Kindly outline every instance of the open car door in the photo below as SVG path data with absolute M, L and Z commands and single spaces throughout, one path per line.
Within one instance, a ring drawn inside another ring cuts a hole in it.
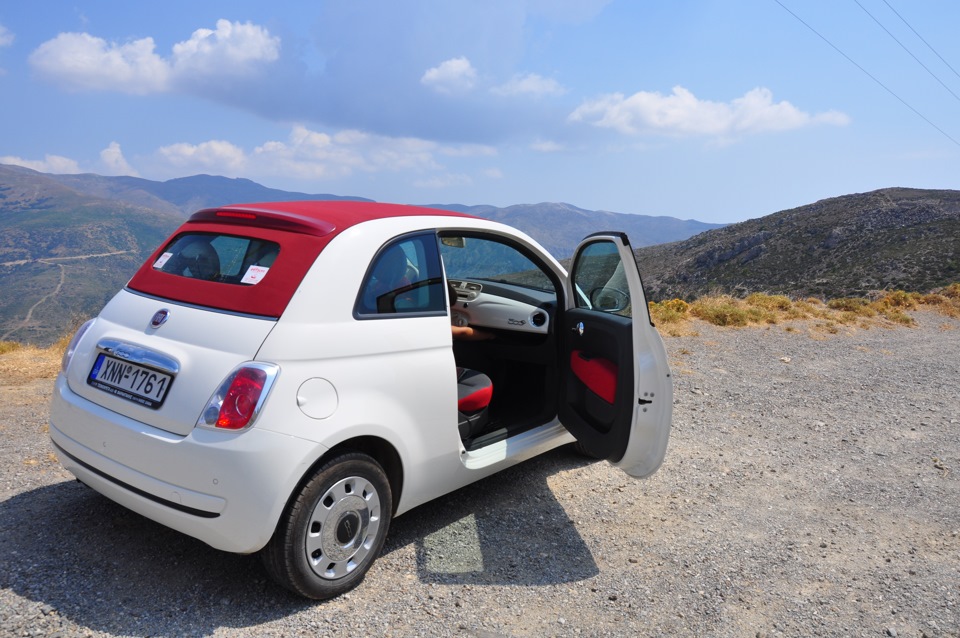
M 636 261 L 626 235 L 621 233 L 601 233 L 586 237 L 577 248 L 566 284 L 566 304 L 561 327 L 561 378 L 559 419 L 565 428 L 573 434 L 587 453 L 597 458 L 606 459 L 632 476 L 645 477 L 657 470 L 665 455 L 671 425 L 673 394 L 672 380 L 662 340 L 651 322 Z

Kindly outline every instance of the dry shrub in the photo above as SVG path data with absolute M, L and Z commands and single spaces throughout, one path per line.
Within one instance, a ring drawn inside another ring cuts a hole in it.
M 752 293 L 745 298 L 745 303 L 749 306 L 771 311 L 789 311 L 794 303 L 787 297 L 783 295 L 770 295 L 762 293 Z
M 746 326 L 749 322 L 749 314 L 742 306 L 742 302 L 728 295 L 721 295 L 701 298 L 693 302 L 690 306 L 690 314 L 709 323 L 720 326 Z
M 687 318 L 689 306 L 686 302 L 680 299 L 673 299 L 662 302 L 650 302 L 648 304 L 652 318 L 655 324 L 670 324 L 677 323 Z
M 11 341 L 0 341 L 0 355 L 3 355 L 21 348 L 23 346 L 20 343 Z
M 892 322 L 904 325 L 911 325 L 915 323 L 914 319 L 900 310 L 889 310 L 889 311 L 882 313 L 885 318 Z
M 846 312 L 859 313 L 863 311 L 863 309 L 868 308 L 870 303 L 867 299 L 859 298 L 844 297 L 830 300 L 827 302 L 827 306 L 832 309 Z
M 913 293 L 900 290 L 895 290 L 885 294 L 878 300 L 873 303 L 880 307 L 891 308 L 912 309 L 916 308 L 922 297 L 919 293 Z

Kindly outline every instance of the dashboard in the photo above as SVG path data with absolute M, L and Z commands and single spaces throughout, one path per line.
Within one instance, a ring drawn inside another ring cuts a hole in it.
M 451 313 L 453 325 L 462 326 L 471 325 L 490 329 L 541 334 L 548 334 L 556 308 L 556 295 L 552 292 L 534 289 L 509 282 L 478 279 L 474 280 L 450 280 L 448 282 L 457 299 L 452 301 Z

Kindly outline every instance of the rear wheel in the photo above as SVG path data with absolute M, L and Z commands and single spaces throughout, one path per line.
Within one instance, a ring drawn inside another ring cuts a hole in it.
M 274 580 L 288 589 L 303 596 L 316 599 L 327 599 L 344 593 L 359 584 L 381 550 L 389 528 L 392 509 L 392 495 L 385 472 L 374 459 L 362 453 L 346 453 L 329 460 L 304 484 L 288 505 L 271 540 L 261 553 L 264 566 Z

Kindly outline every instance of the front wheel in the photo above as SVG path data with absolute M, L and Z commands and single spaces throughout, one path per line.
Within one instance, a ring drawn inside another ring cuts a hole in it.
M 374 459 L 362 453 L 346 453 L 329 460 L 308 479 L 294 496 L 283 514 L 273 537 L 261 552 L 261 558 L 267 571 L 274 580 L 286 588 L 307 598 L 326 599 L 339 595 L 358 585 L 382 549 L 389 527 L 392 510 L 392 494 L 385 472 Z

